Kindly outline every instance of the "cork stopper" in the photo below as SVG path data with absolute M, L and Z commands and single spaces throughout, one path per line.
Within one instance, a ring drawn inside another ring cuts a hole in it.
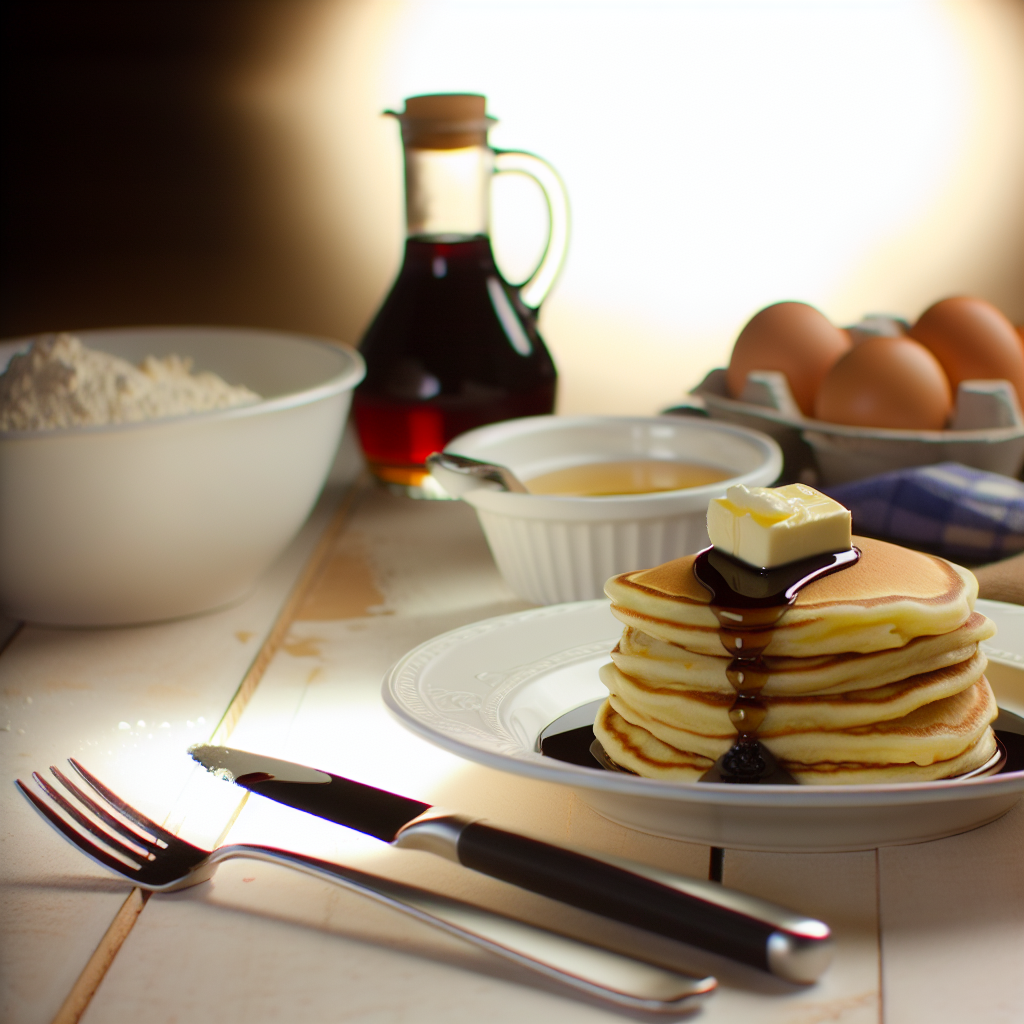
M 453 149 L 487 144 L 487 131 L 497 120 L 486 114 L 486 97 L 474 94 L 433 94 L 406 98 L 404 112 L 384 111 L 388 115 L 396 117 L 401 123 L 404 144 L 408 147 L 430 149 Z

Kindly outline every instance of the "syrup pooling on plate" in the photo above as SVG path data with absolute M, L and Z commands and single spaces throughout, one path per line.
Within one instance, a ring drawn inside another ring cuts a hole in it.
M 766 714 L 766 707 L 760 695 L 771 674 L 762 657 L 771 642 L 774 628 L 794 601 L 800 590 L 815 580 L 857 563 L 861 553 L 856 547 L 836 553 L 827 553 L 767 570 L 757 569 L 710 547 L 697 555 L 693 569 L 695 577 L 711 593 L 711 608 L 719 622 L 721 642 L 732 657 L 726 676 L 737 693 L 728 715 L 737 732 L 737 741 L 699 781 L 711 782 L 793 784 L 795 780 L 781 768 L 756 736 Z

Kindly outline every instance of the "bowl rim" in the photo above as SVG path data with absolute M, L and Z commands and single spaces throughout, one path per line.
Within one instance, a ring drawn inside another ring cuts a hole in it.
M 546 432 L 540 425 L 549 423 L 557 430 L 610 423 L 669 426 L 676 430 L 702 431 L 741 438 L 761 449 L 762 462 L 752 469 L 735 473 L 723 480 L 695 487 L 636 494 L 585 496 L 520 494 L 483 488 L 465 493 L 461 498 L 472 505 L 506 513 L 561 509 L 624 511 L 629 507 L 674 504 L 684 501 L 697 507 L 722 492 L 725 487 L 748 482 L 752 478 L 762 475 L 768 467 L 775 466 L 775 479 L 783 470 L 783 453 L 776 440 L 766 433 L 754 429 L 717 421 L 679 417 L 590 415 L 563 416 L 551 415 L 524 417 L 476 428 L 453 439 L 444 448 L 459 455 L 462 439 L 493 433 L 507 433 L 513 437 Z
M 338 373 L 316 386 L 241 405 L 190 413 L 118 423 L 93 424 L 25 430 L 0 430 L 0 441 L 52 439 L 122 433 L 145 429 L 158 429 L 166 426 L 238 419 L 267 414 L 312 404 L 354 388 L 365 376 L 366 368 L 363 358 L 356 348 L 343 342 L 299 333 L 258 328 L 217 325 L 182 325 L 168 324 L 70 330 L 66 332 L 82 338 L 98 334 L 136 334 L 171 331 L 217 334 L 223 337 L 250 335 L 263 335 L 311 345 L 338 355 L 342 362 Z M 39 332 L 32 335 L 0 340 L 0 344 L 6 348 L 20 345 L 26 349 L 38 336 L 56 332 Z M 22 349 L 15 349 L 11 356 L 18 354 Z

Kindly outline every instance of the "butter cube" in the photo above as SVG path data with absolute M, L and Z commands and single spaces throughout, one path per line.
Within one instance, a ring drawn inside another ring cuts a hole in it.
M 708 511 L 708 533 L 715 548 L 757 568 L 768 569 L 823 553 L 847 550 L 851 548 L 851 512 L 842 505 L 811 487 L 798 483 L 776 488 L 748 487 L 741 485 L 729 487 L 725 498 L 711 500 Z

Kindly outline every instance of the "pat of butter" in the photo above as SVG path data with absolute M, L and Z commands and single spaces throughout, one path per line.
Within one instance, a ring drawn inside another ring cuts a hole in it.
M 743 485 L 729 487 L 725 498 L 712 500 L 708 510 L 708 533 L 714 547 L 752 566 L 767 569 L 823 553 L 847 550 L 851 547 L 851 512 L 836 501 L 804 484 L 791 484 L 777 488 L 749 488 Z

